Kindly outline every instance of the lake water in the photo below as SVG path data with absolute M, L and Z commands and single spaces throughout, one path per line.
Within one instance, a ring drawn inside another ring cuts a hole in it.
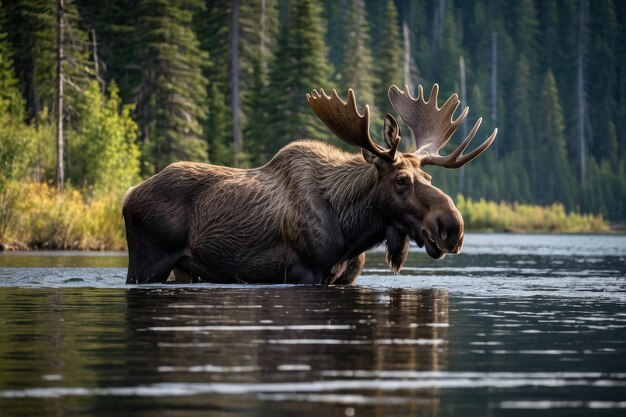
M 391 276 L 380 251 L 369 253 L 365 271 L 355 287 L 209 285 L 124 286 L 126 260 L 125 253 L 72 253 L 60 252 L 0 253 L 0 416 L 158 415 L 169 416 L 531 416 L 626 416 L 626 236 L 468 234 L 463 254 L 435 262 L 415 247 L 401 275 Z

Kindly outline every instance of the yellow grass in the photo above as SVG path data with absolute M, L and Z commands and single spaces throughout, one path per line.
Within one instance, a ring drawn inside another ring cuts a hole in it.
M 601 215 L 596 215 L 573 213 L 567 213 L 562 204 L 558 203 L 548 206 L 539 206 L 524 204 L 502 202 L 498 203 L 484 200 L 474 201 L 459 195 L 457 199 L 457 205 L 465 220 L 466 230 L 479 230 L 523 232 L 555 232 L 578 233 L 604 232 L 609 230 L 608 224 Z
M 13 182 L 8 185 L 0 199 L 0 244 L 7 249 L 25 249 L 29 248 L 52 249 L 105 250 L 123 250 L 126 246 L 121 207 L 122 195 L 104 195 L 96 197 L 85 197 L 78 190 L 69 188 L 62 193 L 44 183 L 21 183 Z

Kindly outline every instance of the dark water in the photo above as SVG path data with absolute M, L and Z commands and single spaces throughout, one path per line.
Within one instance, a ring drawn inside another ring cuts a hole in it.
M 464 254 L 435 263 L 415 248 L 402 275 L 390 276 L 381 253 L 368 253 L 367 269 L 356 287 L 341 288 L 284 286 L 207 285 L 130 287 L 124 285 L 125 254 L 0 253 L 0 416 L 112 415 L 179 416 L 454 416 L 570 416 L 575 415 L 626 416 L 626 236 L 467 235 Z

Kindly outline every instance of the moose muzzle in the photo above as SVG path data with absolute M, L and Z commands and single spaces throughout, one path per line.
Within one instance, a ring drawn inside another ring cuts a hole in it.
M 460 253 L 463 244 L 464 234 L 464 223 L 460 212 L 453 204 L 449 205 L 439 206 L 432 207 L 422 223 L 421 231 L 421 239 L 429 256 L 435 259 L 440 259 L 448 253 Z

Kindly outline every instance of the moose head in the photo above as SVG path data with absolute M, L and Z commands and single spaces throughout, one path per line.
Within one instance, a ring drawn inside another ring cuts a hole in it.
M 363 157 L 369 163 L 374 165 L 378 176 L 373 194 L 379 196 L 377 210 L 387 216 L 387 221 L 391 226 L 387 231 L 388 260 L 393 269 L 400 269 L 408 249 L 408 238 L 413 239 L 419 247 L 425 246 L 428 255 L 438 260 L 448 253 L 458 253 L 462 247 L 464 236 L 464 224 L 461 214 L 449 196 L 431 184 L 431 176 L 422 169 L 429 164 L 449 168 L 460 168 L 485 151 L 496 138 L 497 129 L 479 146 L 467 154 L 463 154 L 483 121 L 481 117 L 460 145 L 448 155 L 440 155 L 439 151 L 444 147 L 467 116 L 469 108 L 465 108 L 457 118 L 452 118 L 461 102 L 455 93 L 439 108 L 437 101 L 439 87 L 435 83 L 427 101 L 420 84 L 416 98 L 412 97 L 407 86 L 403 91 L 394 85 L 390 87 L 388 95 L 392 105 L 412 131 L 416 142 L 416 151 L 409 153 L 397 152 L 401 138 L 399 126 L 391 114 L 385 116 L 383 132 L 386 149 L 372 141 L 369 129 L 370 121 L 369 106 L 365 106 L 363 116 L 357 109 L 354 91 L 349 89 L 347 102 L 342 100 L 334 89 L 331 96 L 322 91 L 313 90 L 306 99 L 315 113 L 337 137 L 347 143 L 361 148 Z

